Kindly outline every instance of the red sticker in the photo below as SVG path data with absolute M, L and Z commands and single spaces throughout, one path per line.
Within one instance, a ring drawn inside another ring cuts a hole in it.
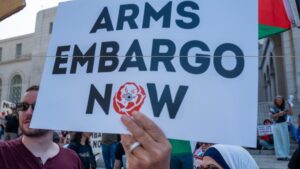
M 121 86 L 115 95 L 113 99 L 113 106 L 116 112 L 123 115 L 125 114 L 131 116 L 134 111 L 139 111 L 144 102 L 146 95 L 144 90 L 141 86 L 136 84 L 132 82 L 127 82 Z

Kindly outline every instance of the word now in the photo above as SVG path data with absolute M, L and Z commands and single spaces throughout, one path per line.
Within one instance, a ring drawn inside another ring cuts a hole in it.
M 174 101 L 173 100 L 171 96 L 171 93 L 169 85 L 165 85 L 165 86 L 159 99 L 158 94 L 156 89 L 156 85 L 152 83 L 148 83 L 147 86 L 148 91 L 154 117 L 159 117 L 164 106 L 166 104 L 168 110 L 169 116 L 171 119 L 175 119 L 178 111 L 185 96 L 188 89 L 188 86 L 179 86 L 179 88 L 175 96 Z M 104 95 L 101 95 L 101 94 L 96 87 L 92 84 L 90 87 L 89 97 L 86 112 L 86 114 L 93 114 L 93 112 L 94 106 L 96 102 L 100 105 L 105 114 L 108 115 L 109 113 L 110 104 L 112 96 L 112 89 L 113 85 L 111 84 L 106 84 L 105 91 Z

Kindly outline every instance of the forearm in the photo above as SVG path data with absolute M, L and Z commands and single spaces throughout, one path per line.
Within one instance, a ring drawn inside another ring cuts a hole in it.
M 290 108 L 286 111 L 288 113 L 286 114 L 293 115 L 293 111 L 292 107 L 288 107 Z

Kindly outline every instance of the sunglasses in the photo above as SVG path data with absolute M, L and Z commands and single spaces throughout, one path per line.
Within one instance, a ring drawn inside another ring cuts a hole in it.
M 33 104 L 30 104 L 23 102 L 19 103 L 17 103 L 16 106 L 16 111 L 27 111 L 31 105 L 31 109 L 34 110 L 35 105 L 35 101 Z

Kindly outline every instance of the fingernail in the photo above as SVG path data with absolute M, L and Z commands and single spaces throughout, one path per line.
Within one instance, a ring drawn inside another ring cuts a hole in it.
M 124 124 L 129 122 L 131 120 L 127 115 L 123 115 L 122 117 L 121 115 L 121 120 Z
M 137 117 L 139 114 L 139 112 L 138 111 L 134 111 L 132 114 L 133 117 Z

